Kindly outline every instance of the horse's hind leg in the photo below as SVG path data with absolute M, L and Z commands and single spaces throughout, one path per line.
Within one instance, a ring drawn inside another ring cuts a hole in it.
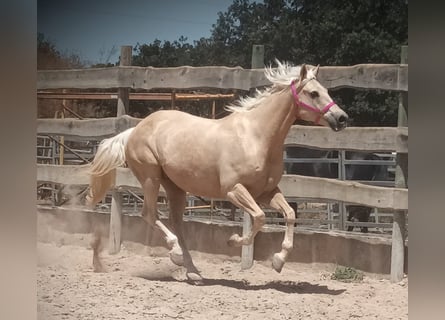
M 153 227 L 157 227 L 164 233 L 167 244 L 171 250 L 170 253 L 171 259 L 174 263 L 178 265 L 182 265 L 182 259 L 173 259 L 171 255 L 175 256 L 182 257 L 182 251 L 179 245 L 178 241 L 177 236 L 166 227 L 159 219 L 157 209 L 157 199 L 160 187 L 160 183 L 158 178 L 147 178 L 143 184 L 144 198 L 142 213 L 142 218 L 149 224 Z
M 182 250 L 178 251 L 181 255 L 180 257 L 171 253 L 170 256 L 171 259 L 178 259 L 182 258 L 183 264 L 187 271 L 187 276 L 189 280 L 198 282 L 202 280 L 199 272 L 194 264 L 191 256 L 187 248 L 183 232 L 183 215 L 186 203 L 186 193 L 178 187 L 170 180 L 164 180 L 162 183 L 166 191 L 170 210 L 169 219 L 171 226 L 179 241 L 179 245 Z

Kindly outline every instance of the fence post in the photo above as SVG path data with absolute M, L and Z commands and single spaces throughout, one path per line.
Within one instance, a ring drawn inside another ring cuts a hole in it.
M 398 282 L 403 279 L 404 269 L 404 254 L 406 230 L 406 211 L 398 211 L 393 214 L 392 252 L 391 253 L 391 282 Z M 396 158 L 395 187 L 400 188 L 407 188 L 408 182 L 408 153 L 397 153 Z M 408 124 L 408 111 L 407 92 L 401 92 L 399 98 L 398 121 L 398 127 L 406 127 Z M 402 46 L 401 51 L 401 63 L 404 64 L 408 63 L 408 46 Z
M 109 254 L 115 254 L 120 251 L 121 237 L 122 209 L 122 195 L 116 190 L 112 190 L 112 197 L 110 218 L 109 241 Z M 117 117 L 119 117 L 125 114 L 128 114 L 129 108 L 129 88 L 118 88 Z M 131 66 L 132 54 L 132 46 L 121 46 L 120 61 L 120 66 Z
M 112 194 L 112 198 L 110 218 L 109 242 L 109 254 L 115 254 L 120 251 L 121 239 L 122 210 L 122 194 L 115 189 L 113 189 Z
M 264 45 L 253 45 L 252 47 L 252 51 L 251 68 L 253 69 L 264 68 Z
M 118 88 L 118 94 L 117 113 L 117 117 L 119 117 L 125 114 L 128 114 L 129 110 L 129 89 L 127 88 Z M 121 46 L 120 61 L 120 66 L 131 66 L 132 60 L 132 46 Z
M 252 69 L 263 68 L 264 66 L 264 45 L 252 45 L 252 52 L 251 67 Z M 254 242 L 250 245 L 242 245 L 241 262 L 241 269 L 247 269 L 251 268 L 253 264 L 254 246 Z M 247 235 L 250 231 L 252 227 L 252 221 L 249 213 L 244 211 L 243 216 L 243 237 Z

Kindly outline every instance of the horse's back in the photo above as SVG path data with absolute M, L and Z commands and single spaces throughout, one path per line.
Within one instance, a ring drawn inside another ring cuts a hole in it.
M 224 149 L 217 146 L 222 141 L 219 134 L 220 128 L 219 121 L 215 120 L 202 118 L 179 111 L 171 110 L 162 110 L 151 114 L 138 124 L 129 140 L 126 154 L 141 166 L 156 166 L 173 182 L 182 189 L 202 195 L 207 191 L 215 193 L 220 190 L 210 190 L 212 186 L 219 186 L 219 167 L 220 151 Z

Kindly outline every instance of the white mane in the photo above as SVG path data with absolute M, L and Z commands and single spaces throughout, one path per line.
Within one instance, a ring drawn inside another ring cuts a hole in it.
M 279 86 L 286 86 L 290 85 L 291 81 L 300 79 L 299 78 L 301 66 L 292 66 L 289 62 L 285 62 L 281 63 L 279 60 L 275 59 L 276 64 L 277 63 L 278 67 L 274 69 L 270 66 L 265 68 L 265 75 L 274 85 Z
M 242 97 L 236 101 L 232 104 L 225 107 L 226 110 L 232 112 L 243 112 L 248 111 L 254 108 L 259 105 L 262 101 L 271 95 L 271 94 L 281 90 L 290 85 L 291 81 L 299 79 L 300 71 L 301 66 L 294 66 L 287 62 L 281 63 L 278 59 L 274 59 L 278 66 L 276 67 L 278 68 L 266 67 L 264 72 L 267 79 L 272 82 L 272 86 L 269 87 L 261 91 L 256 89 L 256 94 L 252 97 Z

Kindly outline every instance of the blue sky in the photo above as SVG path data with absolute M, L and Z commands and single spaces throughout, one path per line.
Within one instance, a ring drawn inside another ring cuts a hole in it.
M 121 45 L 130 45 L 134 46 L 138 43 L 152 43 L 155 39 L 172 41 L 178 40 L 181 35 L 188 38 L 190 43 L 203 37 L 209 37 L 212 24 L 216 24 L 218 12 L 225 12 L 233 0 L 163 0 L 159 1 L 147 0 L 108 1 L 104 0 L 37 0 L 37 31 L 44 33 L 45 37 L 55 44 L 58 50 L 64 53 L 74 53 L 79 55 L 83 60 L 92 63 L 117 62 Z M 113 47 L 116 48 L 115 53 L 109 57 Z

